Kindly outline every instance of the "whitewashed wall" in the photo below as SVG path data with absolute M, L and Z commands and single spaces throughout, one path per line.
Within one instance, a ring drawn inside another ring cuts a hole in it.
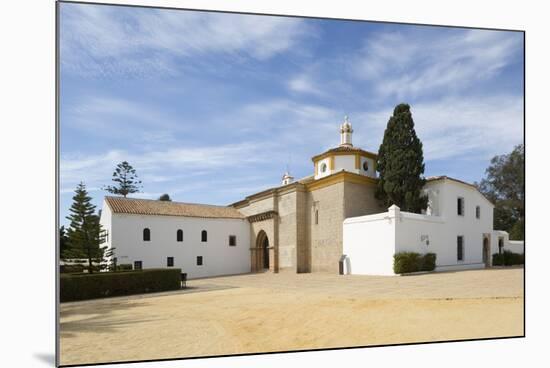
M 356 169 L 355 168 L 355 155 L 336 155 L 334 158 L 334 172 L 338 172 L 343 170 L 349 172 L 357 173 L 360 171 Z
M 524 241 L 519 241 L 509 240 L 507 244 L 506 242 L 504 245 L 504 249 L 516 253 L 520 254 L 524 253 Z
M 393 253 L 407 251 L 422 253 L 432 252 L 436 254 L 436 271 L 477 268 L 485 267 L 483 260 L 483 236 L 490 236 L 491 254 L 498 252 L 498 243 L 492 229 L 493 215 L 493 206 L 473 187 L 449 180 L 430 183 L 426 188 L 438 216 L 414 214 L 401 211 L 393 205 L 386 213 L 345 219 L 344 224 L 344 236 L 343 253 L 349 257 L 350 266 L 352 274 L 384 275 L 393 274 Z M 457 239 L 459 235 L 463 236 L 463 261 L 457 260 Z M 456 201 L 459 196 L 464 198 L 464 216 L 458 215 Z M 480 205 L 481 217 L 476 219 L 475 207 Z
M 183 272 L 187 272 L 189 278 L 193 278 L 243 273 L 250 272 L 250 225 L 246 219 L 217 219 L 171 216 L 151 216 L 120 214 L 112 214 L 108 206 L 104 203 L 101 221 L 104 227 L 109 230 L 109 245 L 115 247 L 115 254 L 118 264 L 134 264 L 134 261 L 142 261 L 143 268 L 167 268 L 167 257 L 174 257 L 174 268 L 181 268 Z M 151 241 L 143 241 L 143 228 L 149 228 L 151 232 Z M 237 239 L 237 246 L 229 246 L 229 235 L 235 235 Z M 184 234 L 183 242 L 177 242 L 177 229 L 182 229 Z M 203 229 L 208 232 L 207 243 L 201 242 L 201 233 Z M 203 265 L 199 267 L 196 263 L 197 256 L 203 256 Z
M 359 173 L 373 178 L 376 178 L 376 173 L 373 159 L 365 157 L 361 157 L 361 159 Z M 368 168 L 368 170 L 364 170 L 363 165 L 366 161 L 367 162 Z
M 347 258 L 348 268 L 346 274 L 377 275 L 393 275 L 393 255 L 395 252 L 395 221 L 389 218 L 389 213 L 385 212 L 380 214 L 349 218 L 344 221 L 343 232 L 343 253 Z
M 429 192 L 438 194 L 430 199 L 436 206 L 445 224 L 444 228 L 445 240 L 449 245 L 438 257 L 438 269 L 452 269 L 459 265 L 463 268 L 479 266 L 483 266 L 483 236 L 490 236 L 491 254 L 498 252 L 498 243 L 493 235 L 493 212 L 494 206 L 476 189 L 469 185 L 452 180 L 446 179 L 426 183 L 425 190 Z M 456 261 L 456 238 L 459 234 L 464 237 L 464 259 L 462 263 Z M 457 197 L 464 197 L 464 216 L 457 215 Z M 480 218 L 476 219 L 476 206 L 480 206 Z
M 317 162 L 317 170 L 315 173 L 314 178 L 317 179 L 325 177 L 330 175 L 335 171 L 330 169 L 330 157 L 327 157 Z M 322 171 L 322 165 L 325 164 L 326 168 L 325 172 Z

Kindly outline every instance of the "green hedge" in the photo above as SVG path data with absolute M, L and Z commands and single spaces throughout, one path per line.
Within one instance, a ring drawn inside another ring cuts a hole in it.
M 402 274 L 414 272 L 425 271 L 432 271 L 435 269 L 436 261 L 436 253 L 427 253 L 422 255 L 418 253 L 414 252 L 399 252 L 394 255 L 394 263 L 393 268 L 395 274 Z
M 120 265 L 116 265 L 116 271 L 129 271 L 133 270 L 133 265 L 131 264 L 118 264 Z M 111 264 L 109 268 L 110 271 L 113 271 L 115 267 L 115 265 Z
M 496 253 L 492 255 L 492 266 L 499 266 L 524 265 L 524 254 L 515 253 L 507 250 L 503 250 L 505 251 L 501 254 Z
M 177 268 L 171 268 L 169 269 L 149 269 L 133 271 L 113 272 L 105 272 L 89 274 L 62 274 L 60 277 L 60 302 L 83 300 L 106 297 L 136 294 L 161 291 L 176 290 L 181 287 L 180 280 L 181 269 Z
M 81 264 L 74 264 L 70 265 L 60 265 L 60 272 L 63 273 L 82 273 L 84 270 L 85 266 Z

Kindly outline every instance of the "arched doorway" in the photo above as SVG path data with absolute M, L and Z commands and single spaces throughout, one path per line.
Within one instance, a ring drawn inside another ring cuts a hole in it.
M 265 269 L 269 269 L 269 241 L 267 236 L 265 236 L 264 241 L 262 245 L 263 251 L 263 268 Z
M 269 258 L 270 249 L 269 240 L 267 234 L 263 230 L 259 232 L 257 237 L 256 246 L 258 248 L 260 257 L 261 258 L 258 263 L 260 267 L 258 269 L 269 269 L 270 265 L 270 256 Z

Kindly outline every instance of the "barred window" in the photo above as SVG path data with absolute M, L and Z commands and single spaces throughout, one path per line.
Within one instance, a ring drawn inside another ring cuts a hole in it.
M 463 261 L 464 255 L 464 251 L 463 247 L 464 243 L 464 237 L 462 236 L 457 236 L 457 261 Z
M 457 200 L 457 214 L 460 216 L 464 216 L 464 198 L 462 197 L 458 197 Z

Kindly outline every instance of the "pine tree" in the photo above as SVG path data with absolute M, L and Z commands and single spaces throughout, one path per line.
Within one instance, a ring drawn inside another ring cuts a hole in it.
M 114 186 L 105 186 L 103 189 L 113 194 L 118 194 L 126 197 L 128 194 L 140 192 L 139 191 L 141 187 L 141 182 L 138 178 L 136 171 L 127 161 L 123 161 L 117 165 L 112 175 L 112 181 L 118 184 Z
M 68 240 L 66 231 L 65 226 L 62 225 L 59 230 L 59 242 L 60 246 L 59 251 L 61 258 L 63 258 L 63 254 L 68 250 Z
M 394 109 L 393 116 L 389 119 L 378 154 L 377 169 L 379 173 L 379 179 L 376 197 L 382 201 L 387 208 L 394 203 L 404 211 L 418 213 L 427 206 L 428 197 L 420 194 L 425 182 L 422 144 L 415 131 L 413 118 L 408 104 L 399 104 Z
M 106 259 L 112 256 L 113 250 L 106 247 L 100 247 L 105 240 L 105 233 L 102 228 L 99 220 L 99 216 L 95 215 L 96 206 L 91 203 L 91 199 L 86 190 L 85 185 L 81 182 L 76 188 L 72 206 L 69 210 L 71 214 L 66 218 L 71 221 L 67 233 L 67 248 L 62 254 L 62 259 L 77 259 L 86 258 L 88 262 L 87 270 L 91 273 L 95 270 L 102 269 L 106 267 L 105 263 Z

